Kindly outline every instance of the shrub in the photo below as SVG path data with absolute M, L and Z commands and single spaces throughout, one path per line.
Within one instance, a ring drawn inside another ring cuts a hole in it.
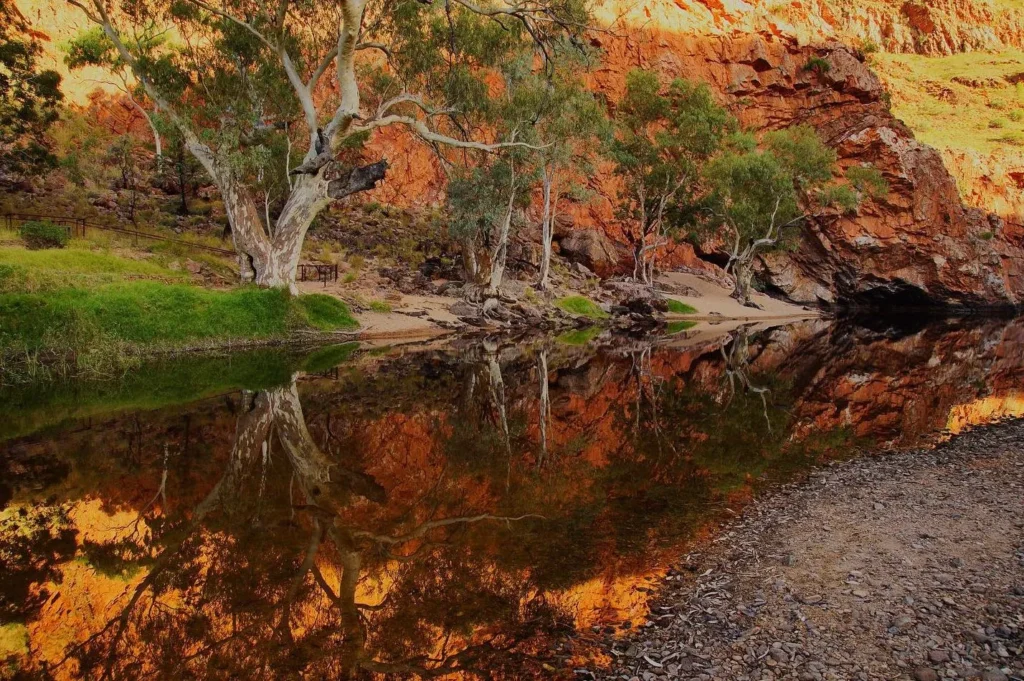
M 985 240 L 990 240 L 994 238 L 994 233 L 990 231 L 984 231 L 978 234 L 980 239 Z
M 865 55 L 870 55 L 878 52 L 880 48 L 878 44 L 869 38 L 866 38 L 862 40 L 860 47 L 861 52 Z
M 385 301 L 376 300 L 369 303 L 369 307 L 371 311 L 379 313 L 390 313 L 392 309 L 391 305 Z
M 29 249 L 65 248 L 70 238 L 68 232 L 65 228 L 48 221 L 30 221 L 23 224 L 20 231 L 20 235 Z
M 1010 131 L 1002 134 L 995 138 L 995 141 L 1008 144 L 1015 146 L 1024 146 L 1024 136 L 1022 133 L 1014 131 Z
M 1009 119 L 1014 122 L 1019 122 L 1024 121 L 1024 110 L 1020 109 L 1015 109 L 1008 114 Z
M 818 56 L 815 56 L 810 58 L 803 68 L 803 70 L 813 72 L 818 75 L 822 75 L 829 72 L 831 67 L 828 61 Z
M 989 128 L 998 129 L 1004 128 L 1008 122 L 1004 119 L 1000 118 L 994 118 L 989 121 L 988 126 Z

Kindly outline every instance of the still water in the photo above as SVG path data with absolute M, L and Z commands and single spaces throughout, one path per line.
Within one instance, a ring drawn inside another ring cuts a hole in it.
M 1024 324 L 976 319 L 896 332 L 816 321 L 771 329 L 698 327 L 659 337 L 610 341 L 584 332 L 541 341 L 475 341 L 381 349 L 340 346 L 302 357 L 273 352 L 159 363 L 114 382 L 23 387 L 0 394 L 0 678 L 210 679 L 426 677 L 485 678 L 573 677 L 575 668 L 602 663 L 601 640 L 659 620 L 647 605 L 660 576 L 763 488 L 798 477 L 815 464 L 879 449 L 924 446 L 964 428 L 1024 412 L 1024 397 L 1016 391 L 1024 371 Z

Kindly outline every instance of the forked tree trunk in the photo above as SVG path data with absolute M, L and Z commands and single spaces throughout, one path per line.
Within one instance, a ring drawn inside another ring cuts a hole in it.
M 736 261 L 733 271 L 735 281 L 732 296 L 743 305 L 748 307 L 752 306 L 750 295 L 751 282 L 753 274 L 753 269 L 750 263 Z
M 240 274 L 243 281 L 252 281 L 263 287 L 287 287 L 296 294 L 295 277 L 305 236 L 314 219 L 330 202 L 373 187 L 385 175 L 387 163 L 383 161 L 371 165 L 353 169 L 334 180 L 328 181 L 321 175 L 303 175 L 297 180 L 275 225 L 272 237 L 267 234 L 260 212 L 251 194 L 241 188 L 237 182 L 222 177 L 219 184 L 230 223 L 235 247 L 240 256 Z

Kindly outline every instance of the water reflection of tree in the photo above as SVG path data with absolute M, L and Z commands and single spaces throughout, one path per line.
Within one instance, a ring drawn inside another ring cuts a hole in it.
M 176 676 L 182 669 L 215 666 L 220 672 L 275 677 L 282 669 L 325 677 L 353 678 L 374 672 L 438 676 L 458 670 L 505 670 L 513 677 L 531 653 L 516 646 L 536 635 L 538 623 L 559 621 L 515 576 L 489 570 L 485 556 L 464 546 L 454 551 L 431 551 L 473 525 L 485 522 L 512 523 L 522 519 L 483 513 L 450 516 L 436 513 L 443 500 L 424 498 L 421 518 L 411 508 L 386 531 L 370 530 L 347 523 L 341 512 L 349 505 L 386 502 L 383 489 L 370 477 L 326 458 L 307 430 L 295 385 L 245 396 L 229 461 L 220 480 L 192 510 L 186 524 L 153 517 L 155 555 L 144 578 L 126 592 L 114 615 L 84 642 L 69 649 L 67 663 L 75 662 L 83 675 L 104 678 L 134 678 L 144 670 L 156 676 Z M 374 604 L 359 602 L 359 584 L 368 575 L 388 575 L 388 597 Z M 487 636 L 470 636 L 475 627 L 490 626 Z M 290 507 L 300 510 L 294 521 L 284 510 Z
M 370 381 L 364 375 L 304 390 L 301 405 L 297 385 L 242 395 L 229 455 L 190 487 L 174 476 L 186 456 L 150 454 L 159 481 L 170 466 L 171 484 L 157 485 L 135 507 L 145 510 L 144 531 L 87 550 L 95 566 L 105 550 L 114 575 L 141 571 L 88 641 L 70 648 L 68 662 L 99 678 L 198 675 L 356 677 L 382 673 L 434 676 L 460 669 L 486 676 L 528 677 L 553 656 L 550 637 L 569 628 L 573 618 L 551 594 L 609 576 L 647 572 L 659 549 L 678 546 L 725 502 L 727 493 L 771 467 L 785 454 L 787 385 L 746 365 L 751 384 L 771 389 L 769 401 L 745 390 L 726 400 L 728 363 L 712 348 L 681 372 L 674 368 L 675 355 L 641 343 L 620 357 L 552 346 L 483 346 L 454 357 L 388 364 Z M 379 460 L 391 442 L 425 437 L 426 460 L 415 470 L 389 468 Z

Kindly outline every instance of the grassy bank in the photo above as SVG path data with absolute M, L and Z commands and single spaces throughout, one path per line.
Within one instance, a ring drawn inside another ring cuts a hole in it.
M 302 330 L 327 332 L 356 329 L 358 324 L 344 303 L 325 295 L 290 296 L 287 291 L 243 287 L 219 291 L 187 283 L 190 276 L 160 264 L 87 249 L 31 251 L 16 248 L 0 248 L 0 381 L 49 373 L 111 373 L 134 365 L 145 354 L 201 345 L 214 345 L 282 339 Z

